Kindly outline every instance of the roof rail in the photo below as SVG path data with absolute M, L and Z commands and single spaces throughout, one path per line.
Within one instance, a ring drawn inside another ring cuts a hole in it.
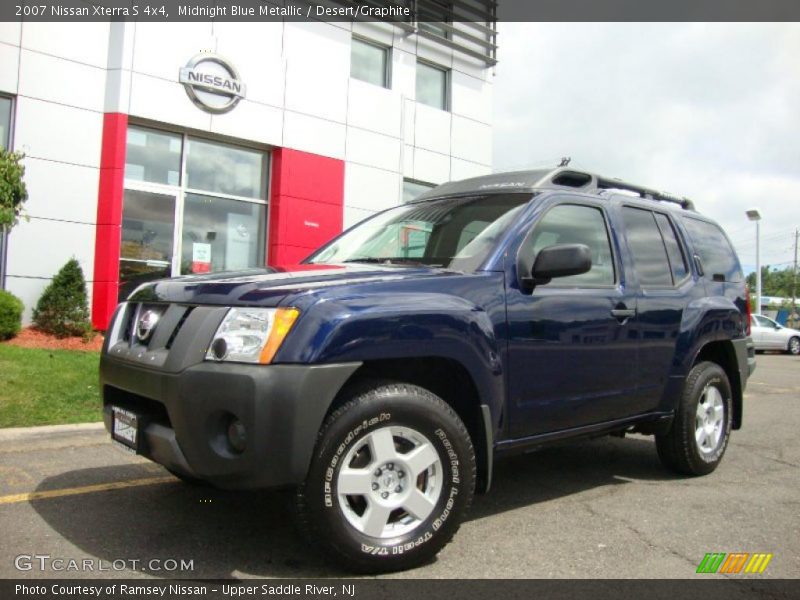
M 564 167 L 552 170 L 543 177 L 536 183 L 536 187 L 571 188 L 578 188 L 584 191 L 596 191 L 600 193 L 612 193 L 616 191 L 623 191 L 632 192 L 642 198 L 677 204 L 686 210 L 695 210 L 694 204 L 690 199 L 655 190 L 613 178 L 602 177 L 589 172 Z

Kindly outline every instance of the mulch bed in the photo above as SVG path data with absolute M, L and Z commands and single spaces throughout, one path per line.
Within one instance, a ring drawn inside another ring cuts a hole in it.
M 54 350 L 76 350 L 100 352 L 104 339 L 102 334 L 95 334 L 92 339 L 87 341 L 81 337 L 58 338 L 38 330 L 32 327 L 28 327 L 22 329 L 16 337 L 1 343 L 27 348 L 36 348 Z

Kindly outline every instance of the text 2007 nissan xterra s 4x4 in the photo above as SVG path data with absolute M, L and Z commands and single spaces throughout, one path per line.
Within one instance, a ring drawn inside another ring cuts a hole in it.
M 493 175 L 441 185 L 414 202 L 379 213 L 342 234 L 292 270 L 273 268 L 157 281 L 142 285 L 117 309 L 106 339 L 100 368 L 106 424 L 113 438 L 186 479 L 201 479 L 223 488 L 296 488 L 300 524 L 316 543 L 353 571 L 384 571 L 408 568 L 432 558 L 455 535 L 475 492 L 489 490 L 495 458 L 566 439 L 632 431 L 655 435 L 658 454 L 667 467 L 688 475 L 710 474 L 721 462 L 732 430 L 742 426 L 742 392 L 755 363 L 748 336 L 749 304 L 739 261 L 720 227 L 697 213 L 690 201 L 588 173 L 563 168 Z

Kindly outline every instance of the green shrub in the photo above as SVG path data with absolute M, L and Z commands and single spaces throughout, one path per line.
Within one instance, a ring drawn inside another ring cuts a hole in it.
M 10 229 L 14 227 L 23 213 L 23 205 L 28 197 L 26 185 L 24 181 L 25 169 L 21 162 L 25 155 L 5 149 L 0 146 L 0 226 L 4 226 Z
M 21 328 L 21 320 L 24 306 L 21 300 L 9 292 L 0 290 L 0 340 L 4 340 L 12 338 L 18 334 Z
M 77 336 L 86 336 L 91 330 L 88 307 L 86 284 L 83 272 L 77 260 L 73 258 L 65 264 L 45 290 L 39 300 L 33 312 L 33 320 L 37 327 L 43 331 L 60 337 Z

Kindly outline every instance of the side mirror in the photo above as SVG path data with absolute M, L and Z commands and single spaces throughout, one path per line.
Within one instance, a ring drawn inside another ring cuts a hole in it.
M 591 252 L 587 245 L 579 244 L 561 244 L 546 247 L 539 251 L 532 268 L 530 284 L 539 285 L 549 283 L 552 278 L 556 278 L 576 275 L 588 272 L 591 268 L 592 264 Z

